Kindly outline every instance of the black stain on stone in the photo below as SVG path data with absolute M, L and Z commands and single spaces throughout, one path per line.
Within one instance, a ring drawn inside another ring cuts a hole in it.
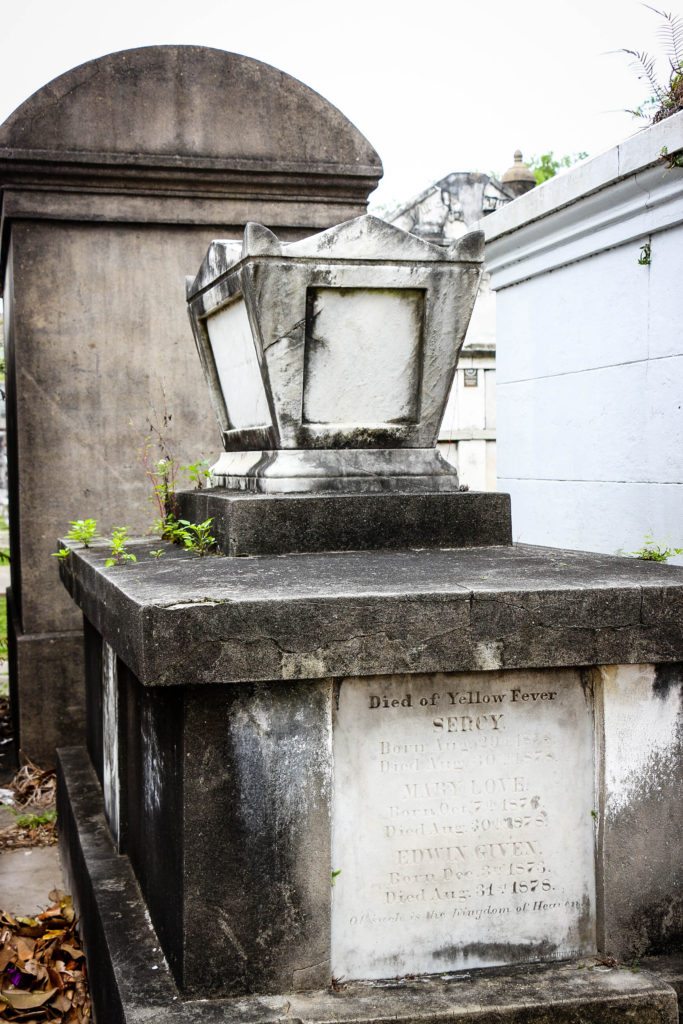
M 682 699 L 683 697 L 683 663 L 663 663 L 656 666 L 655 671 L 655 675 L 652 689 L 655 696 L 663 700 L 668 699 L 671 689 L 680 688 Z
M 584 668 L 580 670 L 580 682 L 586 702 L 590 707 L 593 707 L 594 696 L 593 669 Z
M 453 945 L 446 946 L 434 952 L 435 959 L 454 962 L 461 959 L 468 960 L 472 958 L 493 964 L 501 964 L 527 961 L 557 959 L 557 947 L 547 940 L 543 940 L 539 942 L 523 944 L 486 942 L 471 943 L 463 946 Z

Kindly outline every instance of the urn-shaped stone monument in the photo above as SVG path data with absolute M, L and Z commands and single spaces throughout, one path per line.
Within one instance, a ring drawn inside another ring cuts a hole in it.
M 200 355 L 227 450 L 213 469 L 216 484 L 260 492 L 342 492 L 458 490 L 457 475 L 434 447 L 478 287 L 483 256 L 483 233 L 473 231 L 447 250 L 422 241 L 369 215 L 297 242 L 283 244 L 266 227 L 248 224 L 242 243 L 214 241 L 195 281 L 188 286 L 189 309 Z

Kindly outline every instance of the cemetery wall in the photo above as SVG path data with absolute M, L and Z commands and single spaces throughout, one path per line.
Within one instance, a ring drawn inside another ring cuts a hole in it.
M 672 546 L 683 546 L 683 342 L 679 328 L 682 308 L 680 285 L 683 238 L 683 170 L 666 157 L 683 149 L 683 113 L 642 131 L 615 148 L 539 187 L 481 221 L 487 237 L 486 259 L 497 301 L 498 487 L 512 495 L 514 538 L 522 541 L 607 552 L 640 549 L 647 534 Z

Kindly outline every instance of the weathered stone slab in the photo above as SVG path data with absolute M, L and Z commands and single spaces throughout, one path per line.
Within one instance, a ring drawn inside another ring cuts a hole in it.
M 162 559 L 148 557 L 156 542 L 132 546 L 139 559 L 136 564 L 103 569 L 107 550 L 103 545 L 77 550 L 59 567 L 65 584 L 86 615 L 144 685 L 169 685 L 420 672 L 472 671 L 681 661 L 683 648 L 683 569 L 632 559 L 520 545 L 445 550 L 352 552 L 244 558 L 199 558 L 167 544 Z
M 85 739 L 85 722 L 83 668 L 83 636 L 81 632 L 69 631 L 54 633 L 27 634 L 22 632 L 12 597 L 8 590 L 10 664 L 13 669 L 10 682 L 15 723 L 17 748 L 24 751 L 43 767 L 50 767 L 55 765 L 55 750 L 64 735 L 69 734 L 76 742 Z M 19 681 L 23 679 L 30 682 L 19 695 Z
M 333 870 L 338 872 L 333 893 L 332 951 L 334 975 L 349 979 L 427 973 L 532 960 L 566 959 L 595 951 L 593 694 L 577 670 L 524 673 L 382 677 L 341 681 L 334 724 Z
M 410 547 L 457 547 L 481 545 L 512 544 L 512 534 L 509 498 L 503 494 L 469 492 L 420 494 L 393 493 L 306 495 L 275 495 L 243 494 L 216 488 L 206 490 L 181 492 L 177 497 L 180 517 L 197 523 L 213 517 L 212 531 L 222 552 L 230 556 L 277 554 L 296 552 L 357 550 Z

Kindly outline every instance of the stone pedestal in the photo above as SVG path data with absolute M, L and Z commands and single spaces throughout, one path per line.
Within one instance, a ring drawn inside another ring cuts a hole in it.
M 681 929 L 676 827 L 681 807 L 676 785 L 680 738 L 683 572 L 632 560 L 504 544 L 496 546 L 304 553 L 199 558 L 168 545 L 162 559 L 149 558 L 150 544 L 136 546 L 137 564 L 103 570 L 106 549 L 74 550 L 62 568 L 63 580 L 86 614 L 90 750 L 113 840 L 137 878 L 172 985 L 186 998 L 214 996 L 224 1008 L 239 996 L 322 989 L 343 982 L 605 955 L 625 962 L 674 949 Z M 75 751 L 62 761 L 65 845 L 83 843 L 76 779 L 87 769 Z M 80 906 L 106 929 L 113 927 L 95 888 Z M 369 1016 L 380 1013 L 388 996 L 382 987 L 369 993 Z M 220 496 L 196 494 L 196 511 Z M 73 885 L 82 894 L 84 882 L 73 868 Z

